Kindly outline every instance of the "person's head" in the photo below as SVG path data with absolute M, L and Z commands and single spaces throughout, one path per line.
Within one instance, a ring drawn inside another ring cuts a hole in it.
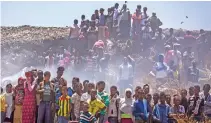
M 144 13 L 147 12 L 147 7 L 144 7 L 143 9 Z
M 170 31 L 170 35 L 172 35 L 174 32 L 173 28 L 170 28 L 169 33 Z
M 99 81 L 97 84 L 97 89 L 100 93 L 101 92 L 105 89 L 105 82 L 103 81 Z
M 142 100 L 145 96 L 144 90 L 143 89 L 139 89 L 138 92 L 138 99 L 141 99 Z
M 126 64 L 128 63 L 128 61 L 127 57 L 124 57 L 123 63 Z
M 48 82 L 50 80 L 51 74 L 49 71 L 46 71 L 44 74 L 44 80 Z
M 116 2 L 114 7 L 115 7 L 117 10 L 119 6 L 118 2 L 117 4 Z
M 97 10 L 95 10 L 95 15 L 98 15 L 99 13 L 99 11 Z
M 111 8 L 108 8 L 107 11 L 109 14 L 111 12 Z
M 111 86 L 110 89 L 110 94 L 112 95 L 116 95 L 117 91 L 117 87 L 115 86 Z
M 62 77 L 63 74 L 65 69 L 63 68 L 65 67 L 58 67 L 57 70 L 57 77 L 60 77 L 58 78 Z
M 187 90 L 186 89 L 182 89 L 180 93 L 181 97 L 182 98 L 186 98 L 187 94 Z
M 166 94 L 163 92 L 161 92 L 160 95 L 160 100 L 161 104 L 165 104 L 166 100 Z
M 88 83 L 87 90 L 89 92 L 91 92 L 92 89 L 95 89 L 95 84 L 93 83 Z
M 179 106 L 181 102 L 181 97 L 177 94 L 173 96 L 173 101 L 174 105 Z
M 23 85 L 25 80 L 24 78 L 20 77 L 18 79 L 18 85 Z
M 102 7 L 100 10 L 100 14 L 103 14 L 104 13 L 104 9 Z
M 27 71 L 29 72 L 25 72 L 25 74 L 27 81 L 28 81 L 32 82 L 34 79 L 33 75 L 31 71 Z
M 85 15 L 82 15 L 81 18 L 81 20 L 85 20 Z
M 88 85 L 89 81 L 90 80 L 84 80 L 83 83 L 84 90 L 87 90 Z
M 62 95 L 65 95 L 66 97 L 67 93 L 67 86 L 62 86 Z
M 141 5 L 137 5 L 137 8 L 140 12 L 141 10 L 142 5 L 141 7 Z
M 160 35 L 162 32 L 162 28 L 159 28 L 158 31 Z
M 80 80 L 78 77 L 73 77 L 72 82 L 72 83 L 73 90 L 76 90 L 76 85 L 79 84 Z
M 37 76 L 38 74 L 38 79 L 42 79 L 43 77 L 43 71 L 42 70 L 38 70 Z
M 12 84 L 10 83 L 6 85 L 6 91 L 7 93 L 11 93 L 12 91 Z
M 145 95 L 146 94 L 148 94 L 150 90 L 150 88 L 148 84 L 145 84 L 143 87 Z
M 194 93 L 197 97 L 199 94 L 200 90 L 200 86 L 196 85 L 194 87 Z
M 131 98 L 132 96 L 132 90 L 129 88 L 128 87 L 125 91 L 125 98 Z
M 91 99 L 96 99 L 97 91 L 98 90 L 92 89 L 91 92 Z
M 161 62 L 165 61 L 164 60 L 164 55 L 160 54 L 158 57 L 158 61 Z
M 153 11 L 152 16 L 155 17 L 156 15 L 155 11 L 154 13 Z
M 193 96 L 194 94 L 194 87 L 190 87 L 189 90 L 189 96 Z
M 127 8 L 127 4 L 123 4 L 123 9 L 126 10 Z
M 135 91 L 136 96 L 138 94 L 138 90 L 143 88 L 140 87 L 142 86 L 136 86 Z
M 195 68 L 197 67 L 197 65 L 196 61 L 192 61 L 192 67 Z
M 83 109 L 83 112 L 86 112 L 84 113 L 88 112 L 89 106 L 89 104 L 87 102 L 83 102 L 83 107 L 82 105 Z
M 152 99 L 152 95 L 150 94 L 146 94 L 146 100 L 150 103 Z
M 80 83 L 78 83 L 75 85 L 75 89 L 76 93 L 80 93 L 82 89 L 82 84 Z
M 158 93 L 154 93 L 153 95 L 153 99 L 154 103 L 158 103 L 159 98 L 159 94 Z
M 205 94 L 208 94 L 210 90 L 210 84 L 206 84 L 203 86 L 203 90 Z
M 32 69 L 32 73 L 34 78 L 38 77 L 37 76 L 37 69 Z
M 166 100 L 167 104 L 171 104 L 171 95 L 167 94 L 166 96 Z
M 78 20 L 76 18 L 74 21 L 74 25 L 77 25 L 78 24 Z
M 206 32 L 202 29 L 200 29 L 200 34 L 202 34 Z

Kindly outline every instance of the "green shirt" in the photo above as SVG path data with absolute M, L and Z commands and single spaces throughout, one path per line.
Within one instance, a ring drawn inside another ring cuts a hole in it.
M 98 92 L 99 98 L 100 96 L 102 100 L 101 100 L 105 105 L 107 108 L 109 105 L 109 97 L 107 93 L 105 92 Z M 103 115 L 106 113 L 106 110 L 104 110 L 99 113 Z

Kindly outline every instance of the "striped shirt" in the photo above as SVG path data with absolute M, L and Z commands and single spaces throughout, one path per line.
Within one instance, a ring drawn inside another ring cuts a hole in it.
M 63 95 L 59 98 L 58 105 L 59 105 L 58 116 L 62 116 L 67 117 L 65 116 L 70 116 L 70 112 L 71 102 L 71 97 L 68 96 L 64 97 Z
M 93 123 L 97 121 L 95 117 L 89 112 L 81 112 L 80 117 L 80 123 Z

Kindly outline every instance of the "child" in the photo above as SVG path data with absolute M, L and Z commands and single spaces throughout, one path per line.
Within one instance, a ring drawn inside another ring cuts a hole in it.
M 80 115 L 80 123 L 92 123 L 96 122 L 96 118 L 88 111 L 89 107 L 89 104 L 86 102 L 84 102 L 83 105 L 83 110 Z
M 5 94 L 3 94 L 3 89 L 1 86 L 1 91 L 0 100 L 1 100 L 0 104 L 1 108 L 1 123 L 3 123 L 4 120 L 6 116 L 6 111 L 7 105 L 5 99 Z
M 70 118 L 71 106 L 71 96 L 70 98 L 67 94 L 67 86 L 63 86 L 62 89 L 62 96 L 59 97 L 58 106 L 59 104 L 59 109 L 57 115 L 58 113 L 58 123 L 68 123 L 68 119 Z
M 13 96 L 12 88 L 12 84 L 7 84 L 6 87 L 6 92 L 5 96 L 6 102 L 8 106 L 6 111 L 6 115 L 5 122 L 12 122 L 13 123 L 13 113 L 14 109 Z
M 91 91 L 91 98 L 92 99 L 88 100 L 89 107 L 89 111 L 91 114 L 96 116 L 97 119 L 99 116 L 100 111 L 104 111 L 106 108 L 105 104 L 100 100 L 96 98 L 97 96 L 97 91 L 93 89 Z

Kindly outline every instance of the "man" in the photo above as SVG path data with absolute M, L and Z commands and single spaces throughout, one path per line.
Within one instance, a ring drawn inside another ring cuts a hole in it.
M 109 98 L 110 102 L 108 108 L 108 122 L 111 123 L 118 123 L 118 121 L 120 121 L 119 105 L 120 99 L 117 94 L 117 87 L 115 86 L 111 86 L 110 89 L 110 94 Z
M 120 11 L 119 10 L 119 4 L 117 3 L 115 3 L 114 9 L 113 20 L 114 24 L 113 22 L 114 26 L 118 25 L 119 15 Z
M 78 38 L 80 34 L 80 27 L 78 25 L 78 20 L 76 19 L 75 18 L 74 23 L 72 27 L 70 27 L 69 39 L 71 40 L 68 42 L 68 46 L 71 45 L 71 52 L 73 52 L 73 48 L 75 48 L 75 45 Z
M 38 110 L 38 116 L 37 123 L 43 123 L 44 118 L 45 119 L 45 123 L 49 123 L 54 121 L 52 121 L 52 116 L 51 111 L 52 113 L 52 108 L 54 108 L 55 99 L 54 86 L 52 82 L 50 82 L 50 77 L 51 75 L 49 71 L 46 71 L 44 74 L 44 81 L 40 82 L 39 87 L 40 87 L 37 91 L 39 94 L 40 92 L 40 102 Z
M 204 112 L 205 116 L 207 116 L 210 120 L 211 118 L 211 96 L 209 92 L 210 92 L 210 84 L 205 84 L 203 88 L 203 92 L 200 93 L 200 97 L 205 101 L 204 104 Z
M 203 109 L 204 103 L 204 99 L 201 98 L 199 94 L 200 92 L 200 86 L 196 85 L 195 87 L 194 85 L 194 95 L 190 97 L 188 101 L 189 105 L 187 115 L 193 120 L 200 122 L 204 119 L 202 119 L 203 117 L 203 111 L 204 113 Z
M 164 61 L 164 56 L 163 55 L 159 55 L 158 57 L 158 61 L 154 66 L 155 73 L 156 75 L 156 79 L 158 86 L 164 83 L 165 81 L 166 76 L 167 78 L 169 68 L 165 62 Z
M 101 99 L 101 101 L 105 104 L 106 108 L 108 107 L 110 102 L 108 94 L 104 91 L 105 87 L 105 82 L 103 81 L 99 81 L 97 84 L 97 89 L 98 93 L 97 93 Z M 99 123 L 105 123 L 107 121 L 107 117 L 106 110 L 102 110 L 100 113 Z
M 185 110 L 185 112 L 187 112 L 188 104 L 187 94 L 187 90 L 186 89 L 182 89 L 180 94 L 181 96 L 181 101 L 180 105 L 184 106 Z
M 138 123 L 147 122 L 148 116 L 148 112 L 150 112 L 150 108 L 148 104 L 146 99 L 144 99 L 145 95 L 144 91 L 143 89 L 139 89 L 138 94 L 139 95 L 138 100 L 135 101 L 133 105 L 133 114 L 135 117 L 135 123 Z
M 189 88 L 189 97 L 193 96 L 194 94 L 194 87 L 192 86 L 190 87 Z
M 120 28 L 120 33 L 123 37 L 128 38 L 129 36 L 130 29 L 131 23 L 131 17 L 129 9 L 128 9 L 126 4 L 124 4 L 122 9 L 120 13 L 121 14 L 120 19 L 119 30 Z
M 188 69 L 187 75 L 188 81 L 196 83 L 198 83 L 199 79 L 199 68 L 198 70 L 196 61 L 192 61 L 192 66 L 188 68 Z
M 104 14 L 104 10 L 102 7 L 100 10 L 99 22 L 98 35 L 98 40 L 102 40 L 105 41 L 105 30 L 106 16 Z
M 177 40 L 174 35 L 174 30 L 175 29 L 171 28 L 169 30 L 169 35 L 166 36 L 166 41 L 165 45 L 171 45 L 169 46 L 173 47 L 173 44 L 177 42 Z
M 161 27 L 162 23 L 158 17 L 157 18 L 156 13 L 153 12 L 151 17 L 149 18 L 150 26 L 152 30 L 152 32 L 153 34 L 151 35 L 155 36 L 155 33 L 156 31 L 159 27 L 160 25 Z
M 14 117 L 14 121 L 12 122 L 17 123 L 22 123 L 22 108 L 24 96 L 24 84 L 25 78 L 24 80 L 21 76 L 18 80 L 18 84 L 15 88 L 14 90 L 15 106 Z
M 123 93 L 125 89 L 129 87 L 129 88 L 133 88 L 131 87 L 133 83 L 131 80 L 133 75 L 132 74 L 133 72 L 132 65 L 129 64 L 128 61 L 127 57 L 124 57 L 124 59 L 123 64 L 120 65 L 119 70 L 119 79 L 120 89 L 120 93 Z
M 98 39 L 97 36 L 98 38 L 98 27 L 96 26 L 95 21 L 91 21 L 90 24 L 90 26 L 87 31 L 88 46 L 88 50 L 92 49 L 93 46 Z
M 148 84 L 145 84 L 143 87 L 143 88 L 145 95 L 149 94 L 150 90 L 150 88 Z
M 146 20 L 145 23 L 146 26 L 142 27 L 141 32 L 141 40 L 143 44 L 142 43 L 143 47 L 142 45 L 142 50 L 145 51 L 148 49 L 151 44 L 152 34 L 152 30 L 148 22 Z
M 145 26 L 146 23 L 144 22 L 147 21 L 148 16 L 149 17 L 147 13 L 147 7 L 144 7 L 143 10 L 142 14 L 141 17 L 142 15 L 141 25 L 142 27 Z
M 153 96 L 153 109 L 155 105 L 158 104 L 159 100 L 159 98 L 160 98 L 158 93 L 154 93 Z
M 189 48 L 188 46 L 187 51 L 186 50 L 183 54 L 182 60 L 183 64 L 183 69 L 184 67 L 185 72 L 187 72 L 189 67 L 191 66 L 191 63 L 194 59 L 194 52 L 192 52 L 192 48 L 190 46 Z
M 80 103 L 82 92 L 82 84 L 81 83 L 77 83 L 75 86 L 75 91 L 76 91 L 72 96 L 72 120 L 77 121 L 79 121 L 80 111 Z

